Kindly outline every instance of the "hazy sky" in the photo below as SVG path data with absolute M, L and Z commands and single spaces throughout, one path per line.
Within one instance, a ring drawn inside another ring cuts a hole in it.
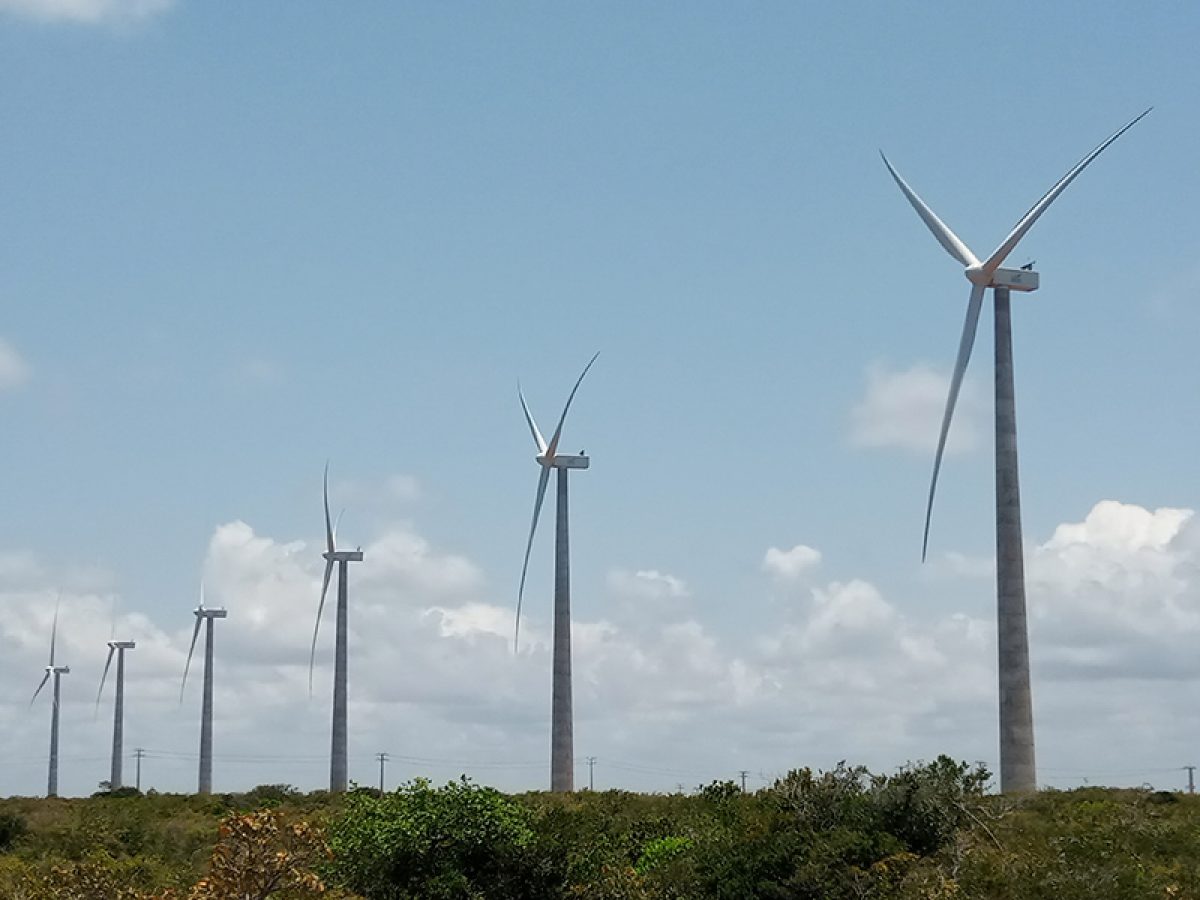
M 512 610 L 538 469 L 515 392 L 518 376 L 546 431 L 588 356 L 601 350 L 565 429 L 564 450 L 587 450 L 593 467 L 572 479 L 577 755 L 597 757 L 596 785 L 666 790 L 750 770 L 753 784 L 796 766 L 855 761 L 885 769 L 942 752 L 997 765 L 989 304 L 942 476 L 927 565 L 920 565 L 921 523 L 935 437 L 969 286 L 890 181 L 879 148 L 974 251 L 984 255 L 1080 156 L 1149 104 L 1156 110 L 1090 167 L 1035 227 L 1010 262 L 1037 260 L 1043 290 L 1014 298 L 1017 393 L 1040 781 L 1181 784 L 1200 737 L 1200 527 L 1195 522 L 1200 275 L 1196 138 L 1200 9 L 1187 4 L 1059 3 L 244 3 L 173 0 L 0 0 L 0 465 L 0 794 L 44 791 L 49 705 L 28 706 L 45 662 L 55 595 L 62 590 L 63 793 L 88 793 L 106 773 L 111 699 L 93 709 L 110 629 L 140 643 L 129 659 L 127 746 L 148 748 L 144 784 L 177 791 L 194 787 L 200 680 L 177 698 L 200 578 L 231 616 L 219 625 L 215 787 L 326 783 L 332 627 L 323 628 L 315 699 L 307 697 L 307 657 L 321 574 L 321 468 L 329 457 L 344 539 L 367 555 L 352 571 L 351 778 L 373 782 L 375 751 L 394 755 L 388 778 L 472 776 L 511 789 L 548 783 L 551 529 L 534 546 L 522 653 L 511 652 Z

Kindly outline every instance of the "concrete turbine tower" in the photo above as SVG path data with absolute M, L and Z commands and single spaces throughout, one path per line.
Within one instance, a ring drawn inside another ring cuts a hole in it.
M 59 605 L 56 601 L 50 646 L 49 663 L 45 668 L 45 673 L 31 700 L 31 707 L 45 685 L 53 677 L 51 725 L 48 770 L 47 797 L 54 797 L 58 796 L 58 761 L 60 694 L 60 680 L 62 675 L 69 674 L 69 666 L 56 665 L 56 641 L 59 610 Z
M 524 557 L 517 603 L 514 638 L 514 651 L 518 644 L 521 606 L 532 544 L 551 470 L 557 470 L 557 498 L 552 683 L 551 760 L 551 790 L 557 792 L 573 791 L 573 721 L 572 698 L 568 491 L 568 472 L 573 469 L 588 469 L 590 461 L 587 456 L 558 454 L 558 448 L 565 418 L 580 384 L 598 356 L 598 352 L 591 359 L 574 385 L 549 443 L 545 441 L 530 412 L 522 392 L 518 389 L 521 404 L 538 452 L 535 458 L 541 468 L 530 530 Z
M 337 521 L 331 524 L 328 496 L 328 463 L 326 463 L 323 486 L 324 511 L 327 549 L 323 554 L 326 564 L 310 655 L 309 689 L 312 694 L 315 653 L 322 614 L 335 562 L 338 567 L 338 587 L 335 628 L 335 659 L 331 746 L 330 791 L 335 793 L 347 791 L 348 782 L 348 564 L 364 559 L 361 548 L 351 551 L 337 551 L 336 546 Z
M 204 604 L 204 589 L 201 583 L 199 606 L 193 611 L 196 618 L 195 625 L 181 685 L 180 701 L 182 702 L 191 660 L 202 623 L 205 627 L 204 667 L 198 782 L 198 793 L 206 795 L 212 792 L 212 724 L 213 702 L 213 652 L 214 620 L 227 618 L 227 611 L 223 608 L 206 608 Z
M 1021 530 L 1010 316 L 1010 290 L 1031 291 L 1038 289 L 1039 275 L 1030 268 L 1010 269 L 1000 267 L 1022 238 L 1056 198 L 1106 148 L 1149 112 L 1149 108 L 1100 144 L 1058 181 L 1021 219 L 995 251 L 982 263 L 914 192 L 885 157 L 883 161 L 902 192 L 943 248 L 962 265 L 972 286 L 936 450 L 927 503 L 922 550 L 923 561 L 927 551 L 932 506 L 947 436 L 974 340 L 985 291 L 993 290 L 995 327 L 995 448 L 999 679 L 1000 773 L 1002 792 L 1025 792 L 1037 789 Z
M 108 640 L 109 650 L 95 702 L 98 710 L 105 681 L 115 654 L 117 660 L 111 766 L 110 771 L 110 792 L 122 788 L 123 730 L 124 695 L 125 675 L 125 651 L 136 648 L 136 643 L 132 641 L 124 641 Z

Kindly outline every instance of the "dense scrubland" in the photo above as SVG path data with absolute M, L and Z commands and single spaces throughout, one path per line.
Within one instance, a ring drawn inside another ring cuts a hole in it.
M 0 799 L 0 898 L 73 900 L 377 898 L 577 898 L 583 900 L 858 898 L 1200 898 L 1200 804 L 1195 797 L 1147 790 L 1086 789 L 1015 798 L 987 794 L 988 773 L 941 758 L 882 777 L 845 764 L 824 773 L 801 768 L 754 794 L 743 793 L 731 782 L 710 784 L 689 795 L 644 795 L 621 792 L 507 795 L 462 779 L 439 787 L 419 780 L 386 794 L 361 789 L 340 797 L 266 785 L 246 794 L 201 797 L 131 792 L 74 800 Z

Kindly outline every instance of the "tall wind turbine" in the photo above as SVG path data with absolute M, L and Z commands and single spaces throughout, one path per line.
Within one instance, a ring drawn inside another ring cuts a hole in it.
M 883 160 L 896 183 L 941 246 L 965 268 L 965 275 L 972 286 L 938 441 L 927 502 L 921 558 L 926 556 L 932 507 L 946 440 L 959 392 L 972 349 L 985 291 L 993 289 L 995 329 L 995 450 L 999 679 L 1000 769 L 1002 792 L 1036 790 L 1036 774 L 1021 530 L 1010 309 L 1010 291 L 1036 291 L 1040 280 L 1032 268 L 1008 269 L 1001 265 L 1045 210 L 1101 152 L 1150 112 L 1149 108 L 1093 149 L 1029 209 L 995 251 L 981 262 L 904 181 L 884 155 Z
M 181 685 L 181 704 L 191 661 L 202 623 L 205 627 L 204 669 L 198 783 L 198 793 L 206 795 L 212 792 L 212 723 L 213 701 L 213 652 L 214 620 L 227 618 L 227 611 L 223 608 L 206 608 L 204 602 L 204 587 L 201 583 L 199 606 L 193 611 L 196 618 L 195 625 Z
M 330 792 L 346 792 L 348 784 L 348 748 L 347 727 L 348 703 L 348 563 L 362 561 L 364 557 L 361 548 L 351 551 L 337 551 L 336 546 L 336 522 L 331 523 L 328 492 L 328 462 L 324 474 L 323 494 L 327 549 L 323 554 L 326 564 L 310 655 L 309 687 L 311 696 L 316 646 L 322 614 L 335 562 L 338 567 L 338 587 L 335 630 L 335 660 L 331 747 Z
M 69 666 L 56 665 L 56 642 L 59 606 L 56 601 L 50 646 L 49 663 L 45 668 L 45 673 L 31 700 L 31 707 L 45 685 L 53 677 L 53 695 L 48 770 L 47 797 L 54 797 L 58 796 L 58 755 L 59 735 L 60 681 L 62 675 L 69 674 Z
M 514 650 L 518 643 L 521 607 L 531 549 L 551 470 L 557 470 L 557 502 L 552 681 L 551 790 L 557 792 L 573 791 L 573 723 L 572 700 L 568 490 L 568 472 L 573 469 L 588 469 L 590 461 L 586 455 L 566 455 L 557 453 L 565 418 L 580 384 L 598 356 L 598 352 L 591 359 L 574 385 L 549 443 L 545 441 L 534 420 L 519 386 L 518 393 L 525 416 L 537 448 L 536 462 L 541 466 L 531 526 L 524 557 L 517 603 L 514 638 Z
M 125 651 L 136 648 L 136 642 L 130 641 L 108 640 L 109 649 L 97 695 L 96 704 L 98 710 L 107 675 L 115 654 L 117 661 L 111 767 L 109 783 L 111 792 L 122 788 L 123 728 L 125 662 Z

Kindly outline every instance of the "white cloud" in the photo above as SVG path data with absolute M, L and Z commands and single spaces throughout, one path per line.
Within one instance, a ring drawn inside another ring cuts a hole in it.
M 620 569 L 609 572 L 607 577 L 610 588 L 619 593 L 635 599 L 650 601 L 687 598 L 690 592 L 685 582 L 678 577 L 651 569 L 632 572 Z
M 26 383 L 30 376 L 30 370 L 28 364 L 11 344 L 0 337 L 0 391 L 11 390 L 19 387 Z
M 796 580 L 805 572 L 817 566 L 821 560 L 821 552 L 801 543 L 787 550 L 772 547 L 767 550 L 762 564 L 764 569 L 781 580 Z
M 164 12 L 173 5 L 174 0 L 0 0 L 0 12 L 37 20 L 69 22 L 83 24 L 118 23 L 136 22 Z
M 1050 539 L 1033 550 L 1028 566 L 1030 598 L 1036 629 L 1046 648 L 1043 659 L 1065 677 L 1093 677 L 1098 673 L 1130 678 L 1200 677 L 1200 660 L 1194 652 L 1200 640 L 1200 539 L 1192 510 L 1167 508 L 1153 510 L 1109 500 L 1097 503 L 1082 522 L 1060 524 Z
M 853 446 L 872 448 L 897 448 L 924 453 L 932 452 L 936 447 L 949 387 L 949 376 L 922 363 L 902 370 L 892 370 L 875 363 L 867 369 L 865 396 L 852 409 L 850 419 L 850 440 Z M 966 380 L 960 393 L 946 448 L 948 454 L 967 452 L 977 447 L 979 430 L 975 422 L 980 404 L 972 384 Z
M 600 757 L 598 783 L 648 789 L 692 785 L 747 767 L 773 771 L 845 758 L 881 767 L 940 753 L 995 760 L 995 623 L 962 613 L 930 614 L 853 574 L 806 587 L 785 607 L 751 596 L 741 599 L 743 634 L 734 634 L 694 597 L 685 578 L 648 567 L 607 576 L 615 598 L 602 617 L 576 617 L 573 642 L 577 751 Z M 549 609 L 531 605 L 520 655 L 512 653 L 512 607 L 492 602 L 484 573 L 471 558 L 432 544 L 410 525 L 392 524 L 369 539 L 363 562 L 350 566 L 351 777 L 369 779 L 373 752 L 387 748 L 397 761 L 389 776 L 449 778 L 461 771 L 510 789 L 545 783 L 551 661 Z M 1200 686 L 1200 533 L 1189 510 L 1151 510 L 1107 500 L 1078 522 L 1064 524 L 1028 555 L 1035 713 L 1044 765 L 1129 770 L 1183 757 L 1195 739 L 1179 701 Z M 333 616 L 331 603 L 318 640 L 314 698 L 308 696 L 308 657 L 323 566 L 320 540 L 278 540 L 233 521 L 213 531 L 205 566 L 210 602 L 226 605 L 230 618 L 217 624 L 216 779 L 220 790 L 288 780 L 308 789 L 322 784 L 326 771 Z M 199 678 L 179 705 L 179 680 L 192 631 L 188 602 L 162 614 L 159 622 L 125 611 L 107 590 L 70 589 L 64 593 L 59 647 L 72 672 L 64 684 L 62 776 L 66 793 L 87 793 L 106 775 L 110 699 L 97 719 L 91 711 L 115 611 L 116 632 L 139 642 L 129 661 L 127 740 L 153 750 L 145 771 L 148 785 L 180 791 L 194 786 Z M 25 551 L 0 554 L 0 644 L 0 793 L 37 793 L 43 788 L 47 710 L 27 705 L 45 662 L 59 568 Z M 810 573 L 818 551 L 779 551 Z M 609 760 L 634 760 L 659 771 L 604 769 Z
M 400 502 L 409 502 L 420 498 L 422 491 L 420 482 L 415 476 L 403 474 L 395 474 L 388 477 L 385 481 L 385 489 L 388 495 L 393 499 Z

